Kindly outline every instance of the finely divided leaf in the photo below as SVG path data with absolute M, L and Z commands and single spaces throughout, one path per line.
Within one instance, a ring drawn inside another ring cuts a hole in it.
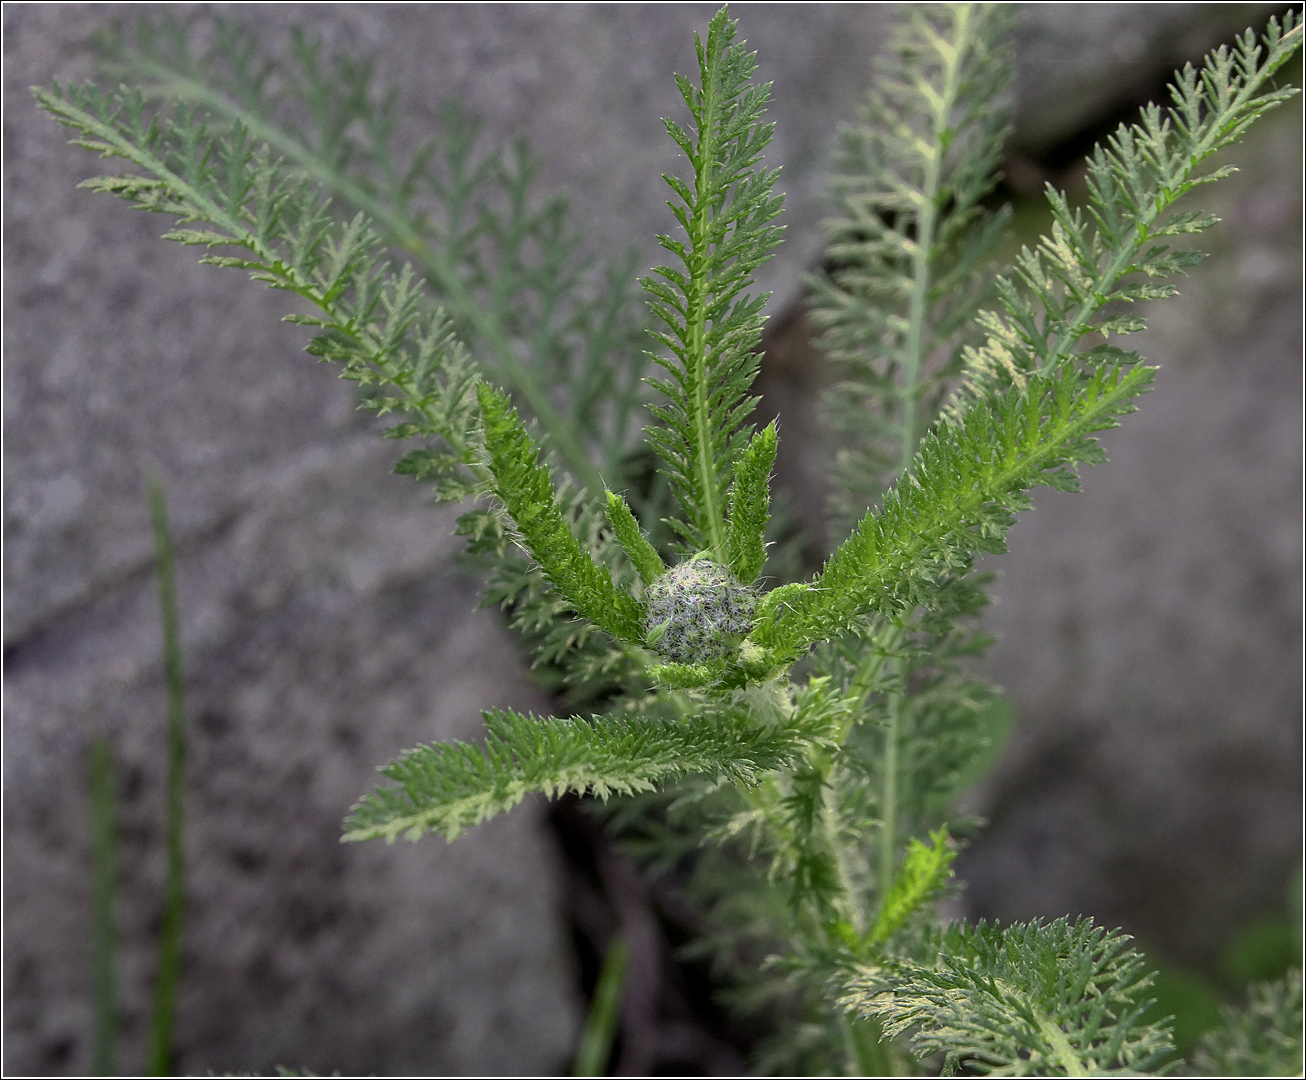
M 607 796 L 652 790 L 657 783 L 686 774 L 703 774 L 746 785 L 755 783 L 762 773 L 785 766 L 829 720 L 816 709 L 793 725 L 761 725 L 742 708 L 694 714 L 677 723 L 654 719 L 599 718 L 595 720 L 540 718 L 502 711 L 485 714 L 488 738 L 481 747 L 459 741 L 416 748 L 382 770 L 399 787 L 381 788 L 358 803 L 345 826 L 345 840 L 410 838 L 434 831 L 451 840 L 477 823 L 517 805 L 526 794 L 540 791 L 552 797 L 567 791 Z
M 956 848 L 950 844 L 946 827 L 930 833 L 930 846 L 912 838 L 909 842 L 903 864 L 881 906 L 867 939 L 869 944 L 882 945 L 940 892 L 952 877 L 951 866 L 957 854 Z
M 770 511 L 770 478 L 778 447 L 776 425 L 774 421 L 754 436 L 736 463 L 734 479 L 729 496 L 728 544 L 729 566 L 740 582 L 747 585 L 753 583 L 761 572 L 766 560 L 764 537 Z
M 614 586 L 609 569 L 599 565 L 582 548 L 560 510 L 550 475 L 518 414 L 505 393 L 482 383 L 478 385 L 485 441 L 497 495 L 505 505 L 529 551 L 549 579 L 578 612 L 619 640 L 638 644 L 643 638 L 643 613 L 637 601 Z
M 784 659 L 797 659 L 814 643 L 856 628 L 859 619 L 872 609 L 890 615 L 929 605 L 943 584 L 969 568 L 976 554 L 1002 551 L 1015 512 L 1029 508 L 1028 488 L 1040 484 L 1071 491 L 1077 489 L 1076 465 L 1103 460 L 1094 433 L 1117 425 L 1117 417 L 1134 409 L 1133 400 L 1149 388 L 1155 369 L 1135 365 L 1131 368 L 1105 367 L 1087 377 L 1067 367 L 1051 378 L 1030 377 L 1025 388 L 973 404 L 961 423 L 943 425 L 925 438 L 913 472 L 886 495 L 881 512 L 869 512 L 858 529 L 835 553 L 810 587 L 788 587 L 778 599 L 760 603 L 751 639 Z
M 176 215 L 180 227 L 203 224 L 210 228 L 176 228 L 167 236 L 183 244 L 234 249 L 239 255 L 204 255 L 203 263 L 246 270 L 255 281 L 302 296 L 314 313 L 287 315 L 287 320 L 317 330 L 306 351 L 340 365 L 342 377 L 358 383 L 364 392 L 363 407 L 404 416 L 404 422 L 389 430 L 392 437 L 426 439 L 423 449 L 405 459 L 405 469 L 435 480 L 440 493 L 459 500 L 479 488 L 484 475 L 476 463 L 477 425 L 472 364 L 443 312 L 426 303 L 411 268 L 396 271 L 384 258 L 383 248 L 364 216 L 337 223 L 317 187 L 290 173 L 237 122 L 216 135 L 196 112 L 183 110 L 173 119 L 149 114 L 140 92 L 103 93 L 95 87 L 55 86 L 54 90 L 33 89 L 38 102 L 60 122 L 79 132 L 78 142 L 108 157 L 121 157 L 146 175 L 93 178 L 81 186 L 117 195 L 139 209 Z
M 671 354 L 652 357 L 668 376 L 651 382 L 667 399 L 650 409 L 664 426 L 649 428 L 647 438 L 666 464 L 666 475 L 687 519 L 673 524 L 696 549 L 710 551 L 717 562 L 726 563 L 725 505 L 734 461 L 751 434 L 743 424 L 758 399 L 748 396 L 759 365 L 755 349 L 761 333 L 766 298 L 746 295 L 754 269 L 770 258 L 783 230 L 772 224 L 781 211 L 782 198 L 771 193 L 778 172 L 759 168 L 762 152 L 771 139 L 772 126 L 760 122 L 770 86 L 752 86 L 756 56 L 734 42 L 736 27 L 723 9 L 712 19 L 706 44 L 696 37 L 700 85 L 678 75 L 678 85 L 692 118 L 692 134 L 668 119 L 666 129 L 684 152 L 694 172 L 692 182 L 665 176 L 677 199 L 669 205 L 684 231 L 684 240 L 661 235 L 658 241 L 680 261 L 682 268 L 659 266 L 641 282 L 650 296 L 649 308 L 667 329 L 652 334 Z
M 841 1002 L 851 1014 L 879 1019 L 887 1039 L 914 1030 L 909 1042 L 919 1055 L 944 1054 L 950 1074 L 959 1066 L 984 1075 L 1132 1075 L 1159 1067 L 1174 1049 L 1167 1025 L 1140 1022 L 1150 1002 L 1147 993 L 1152 977 L 1126 935 L 1094 926 L 1090 919 L 1060 919 L 1046 926 L 1038 921 L 1007 927 L 954 925 L 928 934 L 917 953 L 926 960 L 894 959 L 851 973 Z
M 663 574 L 666 568 L 655 548 L 646 538 L 633 514 L 623 498 L 611 491 L 606 491 L 607 517 L 617 538 L 645 585 L 649 585 Z
M 583 257 L 563 197 L 538 195 L 539 164 L 521 142 L 501 152 L 479 148 L 477 127 L 451 102 L 441 109 L 439 133 L 417 144 L 402 135 L 396 88 L 384 84 L 371 60 L 327 55 L 320 41 L 296 28 L 290 53 L 274 77 L 264 42 L 250 29 L 217 17 L 204 54 L 192 50 L 191 30 L 167 16 L 139 20 L 135 40 L 106 41 L 112 81 L 138 85 L 153 99 L 199 107 L 224 131 L 241 126 L 340 206 L 365 213 L 386 245 L 411 257 L 472 353 L 478 369 L 511 392 L 547 432 L 549 446 L 593 494 L 601 487 L 590 456 L 600 454 L 604 474 L 615 479 L 637 429 L 644 396 L 643 318 L 636 300 L 633 254 L 601 266 Z
M 1223 1024 L 1203 1037 L 1191 1058 L 1197 1074 L 1212 1076 L 1301 1076 L 1303 1069 L 1303 995 L 1301 970 L 1293 970 L 1279 981 L 1255 984 L 1248 989 L 1248 1003 L 1245 1008 L 1223 1007 L 1221 1011 Z
M 824 399 L 836 453 L 832 502 L 836 520 L 851 526 L 877 501 L 887 483 L 910 466 L 922 433 L 930 426 L 944 389 L 960 363 L 959 347 L 976 334 L 971 318 L 990 287 L 989 263 L 1010 211 L 988 212 L 982 203 L 995 187 L 1010 110 L 1003 102 L 1012 71 L 1011 5 L 954 4 L 906 5 L 875 65 L 876 77 L 858 123 L 841 131 L 842 147 L 830 193 L 836 217 L 826 223 L 828 272 L 812 277 L 811 313 L 839 378 Z
M 1014 279 L 998 279 L 1002 313 L 986 312 L 980 318 L 989 335 L 983 344 L 965 349 L 967 390 L 951 408 L 962 411 L 967 401 L 998 387 L 1022 383 L 1031 373 L 1050 374 L 1065 363 L 1092 363 L 1091 355 L 1074 351 L 1086 336 L 1133 333 L 1143 328 L 1142 319 L 1118 314 L 1102 317 L 1106 305 L 1172 295 L 1174 288 L 1155 279 L 1184 273 L 1200 256 L 1174 250 L 1156 240 L 1208 228 L 1216 219 L 1198 212 L 1175 212 L 1173 203 L 1193 189 L 1231 174 L 1228 165 L 1205 174 L 1198 172 L 1214 153 L 1234 142 L 1256 118 L 1297 92 L 1293 87 L 1265 90 L 1273 77 L 1302 45 L 1302 15 L 1291 12 L 1270 22 L 1261 45 L 1249 29 L 1231 50 L 1224 47 L 1209 55 L 1200 71 L 1187 64 L 1170 88 L 1173 107 L 1146 106 L 1137 124 L 1121 126 L 1088 160 L 1088 210 L 1072 209 L 1063 193 L 1047 188 L 1054 221 L 1051 233 L 1017 258 Z

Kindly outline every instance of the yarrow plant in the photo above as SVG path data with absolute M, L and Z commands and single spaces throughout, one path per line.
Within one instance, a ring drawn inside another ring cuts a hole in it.
M 120 58 L 136 88 L 54 86 L 36 99 L 88 149 L 132 168 L 82 185 L 177 219 L 168 237 L 303 302 L 288 320 L 312 329 L 308 350 L 359 386 L 361 405 L 395 421 L 384 434 L 414 444 L 397 465 L 447 501 L 471 501 L 457 528 L 486 572 L 486 595 L 524 636 L 570 717 L 487 712 L 485 741 L 420 745 L 383 769 L 389 783 L 359 800 L 344 826 L 348 841 L 458 835 L 536 792 L 617 796 L 612 823 L 655 864 L 695 849 L 693 891 L 721 931 L 707 944 L 771 1009 L 779 1030 L 758 1067 L 885 1076 L 918 1068 L 1014 1075 L 1130 1074 L 1167 1068 L 1174 1049 L 1167 1024 L 1146 1020 L 1150 975 L 1124 935 L 1079 918 L 1005 926 L 945 924 L 938 914 L 956 852 L 954 798 L 974 778 L 1004 711 L 999 694 L 963 667 L 984 643 L 972 620 L 986 600 L 975 557 L 1003 551 L 1006 532 L 1039 485 L 1074 492 L 1080 467 L 1105 460 L 1095 436 L 1134 410 L 1156 373 L 1122 342 L 1143 323 L 1126 305 L 1167 296 L 1202 256 L 1171 244 L 1216 222 L 1177 200 L 1230 171 L 1206 163 L 1291 92 L 1273 79 L 1302 43 L 1301 19 L 1291 13 L 1176 75 L 1169 108 L 1150 105 L 1091 154 L 1083 208 L 1049 187 L 1053 229 L 1001 276 L 988 272 L 1007 215 L 988 210 L 1008 119 L 1000 103 L 1010 78 L 1009 7 L 962 4 L 912 7 L 901 18 L 861 121 L 844 133 L 826 273 L 812 280 L 813 315 L 840 376 L 827 405 L 838 443 L 831 513 L 849 532 L 810 581 L 766 575 L 777 426 L 750 423 L 767 295 L 753 293 L 753 276 L 782 239 L 775 169 L 765 167 L 767 86 L 724 9 L 696 43 L 697 72 L 677 78 L 687 115 L 664 122 L 687 167 L 667 180 L 676 230 L 658 238 L 668 260 L 642 279 L 651 329 L 630 304 L 629 266 L 591 272 L 577 258 L 558 203 L 532 209 L 528 156 L 477 157 L 467 124 L 451 112 L 445 138 L 397 158 L 392 97 L 377 100 L 364 65 L 325 68 L 315 45 L 299 37 L 289 92 L 312 104 L 305 125 L 290 121 L 241 31 L 221 29 L 216 58 L 193 58 L 182 34 L 154 31 Z M 1202 1053 L 1232 1069 L 1265 1058 L 1300 1069 L 1300 1040 L 1285 1036 L 1301 1008 L 1300 983 L 1265 993 Z

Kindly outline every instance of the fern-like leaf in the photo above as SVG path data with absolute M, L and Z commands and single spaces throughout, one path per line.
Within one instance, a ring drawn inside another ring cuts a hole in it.
M 1292 12 L 1270 21 L 1262 43 L 1250 29 L 1231 48 L 1223 47 L 1208 56 L 1200 71 L 1187 64 L 1170 88 L 1173 107 L 1146 106 L 1138 124 L 1122 125 L 1104 146 L 1098 145 L 1088 163 L 1089 214 L 1071 208 L 1065 196 L 1049 186 L 1047 194 L 1054 217 L 1052 232 L 1017 258 L 1015 280 L 1000 277 L 997 287 L 1002 313 L 984 312 L 980 321 L 989 335 L 982 345 L 965 349 L 967 392 L 952 406 L 957 416 L 966 402 L 996 386 L 1020 385 L 1032 372 L 1047 376 L 1066 363 L 1078 362 L 1090 367 L 1136 360 L 1137 356 L 1109 343 L 1076 354 L 1074 350 L 1092 333 L 1109 338 L 1143 329 L 1142 319 L 1106 309 L 1110 305 L 1171 296 L 1177 290 L 1163 279 L 1183 273 L 1203 257 L 1200 253 L 1174 250 L 1162 240 L 1210 228 L 1216 219 L 1196 211 L 1174 212 L 1174 202 L 1196 188 L 1231 174 L 1232 166 L 1199 172 L 1212 155 L 1236 141 L 1256 119 L 1297 92 L 1295 88 L 1265 89 L 1302 44 L 1302 16 Z
M 932 832 L 928 846 L 915 839 L 909 841 L 902 868 L 882 903 L 875 922 L 867 936 L 867 942 L 878 947 L 885 943 L 940 892 L 952 877 L 951 866 L 958 852 L 950 845 L 946 828 Z
M 496 495 L 501 499 L 521 535 L 530 554 L 538 561 L 544 573 L 578 612 L 619 640 L 638 644 L 643 638 L 643 613 L 637 601 L 615 587 L 609 571 L 584 551 L 561 513 L 548 470 L 539 460 L 539 453 L 506 394 L 483 383 L 478 386 L 485 441 Z
M 441 495 L 457 500 L 480 488 L 486 476 L 479 460 L 474 368 L 444 313 L 424 303 L 417 277 L 408 266 L 398 273 L 385 261 L 383 246 L 363 215 L 337 223 L 316 186 L 292 175 L 238 124 L 215 136 L 194 110 L 170 119 L 150 113 L 140 92 L 104 93 L 94 87 L 56 86 L 51 90 L 32 88 L 40 106 L 78 133 L 73 142 L 106 157 L 122 158 L 140 171 L 132 175 L 95 177 L 81 186 L 121 197 L 137 208 L 176 216 L 178 225 L 165 236 L 182 244 L 237 252 L 205 255 L 201 262 L 245 271 L 256 281 L 303 297 L 313 313 L 288 315 L 287 321 L 312 327 L 316 332 L 306 351 L 341 365 L 341 375 L 365 388 L 364 406 L 383 414 L 395 412 L 405 419 L 387 432 L 393 437 L 425 439 L 426 447 L 404 459 L 403 468 L 435 479 Z
M 553 796 L 569 791 L 606 797 L 652 790 L 659 782 L 690 774 L 700 774 L 745 786 L 756 784 L 764 773 L 786 766 L 814 740 L 827 739 L 839 717 L 842 701 L 819 684 L 798 693 L 782 723 L 765 724 L 739 705 L 696 711 L 677 721 L 648 716 L 635 721 L 622 717 L 557 719 L 531 717 L 503 711 L 485 714 L 488 737 L 482 746 L 456 742 L 416 748 L 382 770 L 399 787 L 380 789 L 361 800 L 346 823 L 345 840 L 416 838 L 433 831 L 451 839 L 483 820 L 514 807 L 529 793 L 540 792 Z
M 994 188 L 1010 112 L 1002 98 L 1012 74 L 1010 35 L 1013 9 L 1006 5 L 962 4 L 908 6 L 896 23 L 887 49 L 876 61 L 876 79 L 858 124 L 845 129 L 832 198 L 837 217 L 828 222 L 830 272 L 812 278 L 811 314 L 840 378 L 825 401 L 837 448 L 832 505 L 837 521 L 853 525 L 878 498 L 889 479 L 906 471 L 960 360 L 959 347 L 974 331 L 968 325 L 986 288 L 984 269 L 1010 213 L 985 211 L 981 202 Z
M 625 500 L 610 490 L 606 494 L 608 520 L 617 538 L 645 585 L 652 584 L 665 570 L 665 566 L 656 550 L 645 536 Z
M 692 134 L 670 119 L 663 123 L 694 169 L 692 182 L 665 176 L 677 200 L 669 204 L 685 234 L 683 240 L 660 235 L 659 243 L 678 258 L 682 268 L 660 266 L 642 280 L 652 312 L 667 328 L 652 334 L 671 354 L 652 358 L 669 376 L 652 382 L 667 400 L 650 408 L 664 426 L 650 428 L 646 436 L 666 464 L 667 477 L 686 517 L 675 525 L 689 543 L 724 565 L 728 560 L 725 508 L 735 460 L 752 433 L 744 424 L 757 399 L 748 395 L 759 365 L 755 349 L 761 333 L 766 296 L 752 297 L 745 293 L 755 269 L 770 257 L 782 230 L 772 223 L 781 211 L 782 197 L 771 194 L 778 171 L 757 167 L 774 127 L 760 122 L 770 85 L 754 86 L 755 56 L 735 41 L 736 27 L 723 8 L 711 21 L 706 43 L 696 36 L 700 85 L 678 75 L 677 82 L 692 119 Z
M 1242 1009 L 1226 1006 L 1221 1009 L 1223 1026 L 1205 1034 L 1192 1055 L 1193 1069 L 1200 1075 L 1232 1077 L 1301 1076 L 1303 1069 L 1303 995 L 1301 970 L 1294 970 L 1276 982 L 1254 984 L 1248 990 L 1248 1004 Z
M 451 103 L 442 110 L 442 136 L 411 147 L 398 138 L 397 91 L 382 84 L 371 61 L 324 55 L 321 42 L 297 29 L 280 79 L 268 79 L 271 65 L 254 31 L 223 19 L 214 20 L 211 47 L 196 55 L 186 29 L 174 19 L 140 19 L 136 38 L 107 40 L 106 65 L 116 80 L 128 80 L 160 103 L 182 102 L 208 112 L 215 127 L 241 126 L 340 206 L 365 213 L 383 242 L 412 259 L 486 376 L 509 389 L 545 431 L 550 448 L 592 494 L 602 489 L 593 457 L 600 458 L 604 475 L 616 479 L 643 409 L 643 324 L 636 300 L 633 254 L 602 266 L 581 257 L 564 198 L 536 196 L 538 164 L 522 142 L 502 152 L 480 152 L 476 127 Z M 423 476 L 416 460 L 406 471 Z
M 745 584 L 752 584 L 761 572 L 766 560 L 764 537 L 770 514 L 770 478 L 778 447 L 777 429 L 774 421 L 753 437 L 738 459 L 729 496 L 729 517 L 727 525 L 728 564 L 738 579 Z
M 773 591 L 760 601 L 751 638 L 781 659 L 796 659 L 812 644 L 854 629 L 869 609 L 892 615 L 929 605 L 945 583 L 969 568 L 976 552 L 1002 552 L 1014 513 L 1031 505 L 1025 490 L 1039 483 L 1065 491 L 1077 490 L 1076 465 L 1104 459 L 1094 433 L 1116 426 L 1118 416 L 1133 411 L 1135 398 L 1149 388 L 1155 370 L 1139 365 L 1131 368 L 1105 367 L 1086 377 L 1069 368 L 1050 378 L 1031 377 L 1024 388 L 974 404 L 962 423 L 934 431 L 925 439 L 912 475 L 886 495 L 881 513 L 869 513 L 857 531 L 833 555 L 811 586 Z
M 960 1066 L 983 1075 L 1132 1075 L 1157 1068 L 1174 1049 L 1166 1024 L 1143 1024 L 1151 980 L 1140 954 L 1128 946 L 1129 937 L 1094 926 L 1091 919 L 1060 919 L 1050 924 L 1035 922 L 1008 927 L 955 925 L 927 935 L 918 953 L 927 960 L 893 959 L 859 972 L 848 981 L 842 1004 L 852 1013 L 880 1021 L 888 1038 L 915 1029 L 910 1043 L 919 1055 L 944 1054 L 948 1074 Z

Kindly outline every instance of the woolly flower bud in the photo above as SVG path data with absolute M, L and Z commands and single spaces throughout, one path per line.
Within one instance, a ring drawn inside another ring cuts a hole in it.
M 705 558 L 694 558 L 666 572 L 646 588 L 644 596 L 647 611 L 645 624 L 646 642 L 663 656 L 680 663 L 701 663 L 725 657 L 750 628 L 756 601 L 754 593 L 740 583 L 726 567 Z

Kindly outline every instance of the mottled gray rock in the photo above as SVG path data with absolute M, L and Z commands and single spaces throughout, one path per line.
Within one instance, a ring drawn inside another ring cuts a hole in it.
M 420 488 L 388 474 L 394 448 L 377 441 L 343 385 L 299 353 L 305 334 L 278 323 L 285 299 L 195 262 L 195 253 L 157 240 L 166 223 L 73 187 L 98 167 L 31 107 L 26 85 L 90 74 L 89 33 L 125 8 L 5 7 L 5 875 L 6 1071 L 83 1072 L 89 1031 L 89 863 L 83 778 L 88 735 L 105 731 L 117 747 L 123 779 L 125 1069 L 140 1067 L 159 888 L 163 697 L 143 472 L 157 467 L 167 489 L 177 539 L 192 724 L 190 833 L 191 897 L 178 1036 L 183 1070 L 267 1068 L 277 1062 L 345 1072 L 555 1072 L 569 1055 L 580 1009 L 559 918 L 552 849 L 531 806 L 451 845 L 339 846 L 338 821 L 384 761 L 417 741 L 475 735 L 485 705 L 546 708 L 496 619 L 472 612 L 476 586 L 452 567 L 451 515 L 425 508 Z M 1240 680 L 1146 677 L 1192 642 L 1153 655 L 1139 650 L 1138 579 L 1095 580 L 1079 640 L 1136 662 L 1102 661 L 1081 685 L 1050 629 L 1075 602 L 1058 575 L 1064 535 L 1024 539 L 1058 512 L 1049 504 L 1017 531 L 995 623 L 1007 634 L 994 668 L 1016 695 L 1028 731 L 989 797 L 996 821 L 989 854 L 976 850 L 974 901 L 1015 911 L 1025 880 L 1003 869 L 1024 821 L 1016 794 L 1032 782 L 1053 732 L 1079 724 L 1096 750 L 1083 787 L 1129 771 L 1129 759 L 1170 761 L 1160 735 L 1136 736 L 1137 720 L 1154 711 L 1173 732 L 1199 706 L 1204 742 L 1144 796 L 1165 802 L 1170 838 L 1222 814 L 1193 817 L 1176 799 L 1197 761 L 1215 772 L 1233 745 L 1256 770 L 1283 747 L 1284 671 L 1294 670 L 1292 611 L 1297 431 L 1283 415 L 1298 394 L 1275 351 L 1294 334 L 1293 305 L 1257 306 L 1291 272 L 1292 182 L 1277 172 L 1276 186 L 1247 212 L 1254 242 L 1230 252 L 1248 287 L 1238 292 L 1205 277 L 1203 313 L 1229 303 L 1259 335 L 1234 373 L 1212 338 L 1160 313 L 1158 335 L 1208 359 L 1192 365 L 1187 398 L 1165 410 L 1158 390 L 1137 419 L 1156 441 L 1196 454 L 1169 426 L 1191 406 L 1210 418 L 1212 468 L 1232 497 L 1292 503 L 1273 528 L 1234 512 L 1219 542 L 1176 561 L 1168 532 L 1134 568 L 1157 588 L 1143 614 L 1169 604 L 1220 658 L 1247 653 Z M 427 130 L 450 95 L 484 120 L 487 146 L 527 133 L 543 162 L 542 188 L 568 191 L 593 252 L 638 246 L 647 262 L 670 222 L 658 173 L 677 166 L 658 119 L 678 108 L 670 71 L 692 69 L 690 30 L 705 27 L 712 6 L 512 7 L 240 7 L 275 51 L 300 19 L 336 48 L 383 57 L 412 138 Z M 820 191 L 835 122 L 852 114 L 885 22 L 881 6 L 740 5 L 734 9 L 775 88 L 773 163 L 783 163 L 789 241 L 764 278 L 782 310 L 819 251 Z M 1114 5 L 1110 19 L 1073 5 L 1032 8 L 1019 117 L 1027 148 L 1061 140 L 1086 120 L 1065 121 L 1045 88 L 1069 73 L 1089 71 L 1063 99 L 1113 80 L 1122 33 L 1170 44 L 1201 6 Z M 1283 785 L 1251 795 L 1220 780 L 1247 809 L 1233 838 L 1278 856 L 1282 833 L 1260 828 Z M 1180 535 L 1210 532 L 1198 511 L 1229 506 L 1187 473 L 1164 517 Z M 1079 903 L 1080 871 L 1054 860 L 1032 876 L 1056 914 Z M 1059 847 L 1088 838 L 1109 856 L 1120 830 L 1074 831 L 1085 800 L 1067 806 Z M 1209 605 L 1188 609 L 1187 564 L 1205 569 Z M 1144 449 L 1134 470 L 1119 462 L 1120 484 L 1157 483 Z M 1232 701 L 1249 720 L 1232 735 L 1216 723 Z M 1097 522 L 1139 495 L 1131 488 L 1104 510 L 1086 510 L 1074 509 Z M 1089 896 L 1106 918 L 1121 909 L 1120 892 Z M 1245 605 L 1243 580 L 1272 599 Z M 1259 488 L 1240 469 L 1264 461 Z

